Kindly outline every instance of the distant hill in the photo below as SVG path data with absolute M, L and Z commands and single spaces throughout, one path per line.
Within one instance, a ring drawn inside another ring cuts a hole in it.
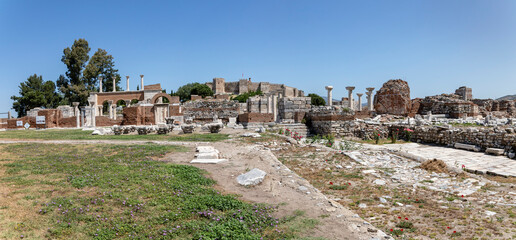
M 509 95 L 498 98 L 497 100 L 516 100 L 516 94 L 514 95 Z

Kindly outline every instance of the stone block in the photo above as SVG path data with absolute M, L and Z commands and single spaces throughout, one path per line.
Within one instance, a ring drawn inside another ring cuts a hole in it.
M 237 178 L 237 182 L 242 185 L 247 186 L 252 185 L 256 185 L 262 182 L 266 175 L 267 175 L 266 172 L 263 171 L 257 168 L 255 168 L 250 171 L 244 174 L 239 175 Z
M 216 152 L 201 152 L 203 153 L 199 153 L 195 154 L 195 157 L 198 159 L 218 159 L 218 153 Z
M 228 160 L 226 159 L 194 159 L 189 163 L 200 164 L 215 164 L 225 162 Z
M 490 154 L 494 155 L 499 156 L 504 154 L 504 149 L 496 148 L 487 148 L 485 152 L 489 154 Z
M 462 149 L 472 151 L 479 152 L 481 149 L 478 147 L 474 145 L 460 143 L 456 143 L 455 142 L 454 147 L 458 149 Z

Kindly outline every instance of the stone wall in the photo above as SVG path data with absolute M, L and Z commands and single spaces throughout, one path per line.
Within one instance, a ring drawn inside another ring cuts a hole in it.
M 268 82 L 252 82 L 250 78 L 248 79 L 240 79 L 239 81 L 231 82 L 227 82 L 222 78 L 214 78 L 212 82 L 206 82 L 205 84 L 211 88 L 216 94 L 220 94 L 224 93 L 237 95 L 249 92 L 250 91 L 255 91 L 259 90 L 268 95 L 272 95 L 283 94 L 283 96 L 292 97 L 300 97 L 304 96 L 304 92 L 295 88 L 286 86 L 283 84 L 272 84 Z
M 75 111 L 73 107 L 65 105 L 61 105 L 63 106 L 58 106 L 57 109 L 61 111 L 63 119 L 64 118 L 75 117 Z
M 354 119 L 354 112 L 348 109 L 341 106 L 313 106 L 306 114 L 307 124 L 309 128 L 311 133 L 315 135 L 326 135 L 333 134 L 339 137 L 345 137 L 350 136 L 346 127 L 341 125 L 347 122 L 352 123 L 355 121 L 348 121 Z
M 416 141 L 426 143 L 431 143 L 450 146 L 456 143 L 462 143 L 475 145 L 480 147 L 485 150 L 487 148 L 511 148 L 516 150 L 516 135 L 513 128 L 467 128 L 447 128 L 436 126 L 424 126 L 420 127 L 413 127 L 414 131 L 412 135 L 413 141 Z
M 313 134 L 325 135 L 332 134 L 338 137 L 352 137 L 367 140 L 374 139 L 377 134 L 382 138 L 390 138 L 394 132 L 398 132 L 398 138 L 408 140 L 410 135 L 410 141 L 417 142 L 435 144 L 439 145 L 452 146 L 456 143 L 461 143 L 474 145 L 480 147 L 483 151 L 487 148 L 498 148 L 505 149 L 509 151 L 516 151 L 516 133 L 515 129 L 511 127 L 503 128 L 487 128 L 471 127 L 467 128 L 457 127 L 435 126 L 412 126 L 402 125 L 382 124 L 364 121 L 342 120 L 328 120 L 320 117 L 318 118 L 313 118 L 310 123 L 310 129 Z M 413 130 L 413 132 L 403 131 L 407 128 Z
M 184 118 L 191 118 L 198 122 L 209 122 L 213 121 L 214 116 L 215 117 L 224 121 L 229 121 L 229 118 L 238 118 L 239 112 L 240 104 L 236 101 L 223 100 L 223 101 L 218 100 L 214 101 L 203 100 L 201 101 L 192 101 L 184 103 L 182 107 L 183 113 Z
M 272 97 L 264 96 L 254 96 L 247 99 L 247 112 L 252 113 L 272 113 Z M 268 105 L 271 104 L 271 106 Z
M 470 101 L 462 100 L 459 95 L 451 94 L 441 94 L 443 95 L 432 96 L 426 97 L 420 100 L 418 114 L 427 114 L 430 112 L 433 114 L 445 114 L 452 118 L 469 117 L 476 116 L 480 113 L 477 105 Z
M 283 97 L 278 100 L 278 110 L 280 118 L 280 119 L 285 120 L 289 120 L 294 121 L 296 112 L 300 112 L 305 113 L 310 111 L 311 107 L 311 98 L 309 97 Z
M 463 86 L 459 88 L 455 91 L 455 94 L 460 96 L 462 100 L 469 100 L 473 99 L 472 90 L 472 89 L 465 86 Z
M 479 109 L 479 113 L 484 116 L 491 115 L 499 117 L 516 117 L 516 100 L 504 100 L 482 99 L 473 99 L 472 102 L 477 105 Z

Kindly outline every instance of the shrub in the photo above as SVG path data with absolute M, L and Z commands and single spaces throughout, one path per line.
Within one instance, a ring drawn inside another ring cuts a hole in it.
M 244 93 L 232 98 L 232 100 L 236 100 L 241 103 L 243 103 L 247 102 L 248 98 L 259 95 L 261 95 L 263 94 L 262 91 L 258 90 L 256 91 L 250 91 L 246 93 Z
M 331 185 L 329 188 L 333 190 L 344 190 L 348 188 L 348 185 Z
M 312 98 L 311 99 L 311 104 L 315 106 L 322 106 L 326 105 L 326 101 L 320 96 L 314 93 L 310 93 L 309 95 L 308 93 L 308 97 Z
M 190 83 L 182 86 L 178 88 L 179 89 L 175 92 L 171 92 L 172 97 L 173 96 L 179 96 L 182 103 L 183 102 L 190 100 L 191 95 L 198 95 L 204 97 L 209 96 L 213 96 L 213 92 L 211 88 L 204 84 L 201 84 L 196 82 L 194 83 Z

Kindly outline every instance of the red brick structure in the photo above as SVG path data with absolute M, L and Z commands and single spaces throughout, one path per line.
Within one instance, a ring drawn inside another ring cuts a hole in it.
M 245 114 L 241 114 L 238 116 L 238 120 L 240 123 L 261 122 L 273 122 L 273 114 L 271 113 L 243 113 Z

